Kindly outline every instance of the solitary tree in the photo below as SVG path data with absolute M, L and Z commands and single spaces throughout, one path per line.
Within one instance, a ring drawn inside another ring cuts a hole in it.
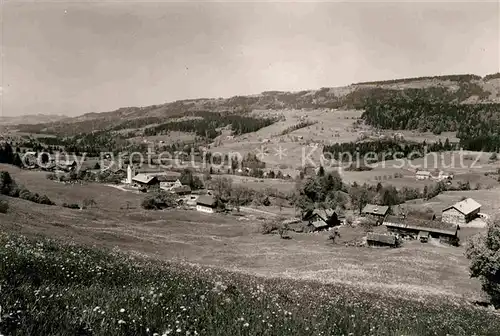
M 495 152 L 493 152 L 490 157 L 489 160 L 492 161 L 496 161 L 498 160 L 497 153 Z
M 470 271 L 470 276 L 474 278 L 480 278 L 482 285 L 482 289 L 491 297 L 491 302 L 495 308 L 500 308 L 500 217 L 498 217 L 488 225 L 486 234 L 476 235 L 469 240 L 466 252 L 467 258 L 471 260 Z
M 84 199 L 83 203 L 83 207 L 86 208 L 92 208 L 92 207 L 97 205 L 96 201 L 95 200 L 90 198 L 85 198 L 87 199 Z
M 239 213 L 240 211 L 240 206 L 245 202 L 246 202 L 249 197 L 250 192 L 249 192 L 248 188 L 247 188 L 243 186 L 234 186 L 230 191 L 230 195 L 231 201 L 236 208 Z
M 0 213 L 6 213 L 8 211 L 9 205 L 7 201 L 5 200 L 0 200 Z

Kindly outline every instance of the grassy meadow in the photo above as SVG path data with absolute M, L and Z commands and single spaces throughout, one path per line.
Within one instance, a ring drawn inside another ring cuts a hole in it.
M 129 256 L 112 251 L 65 244 L 43 238 L 29 239 L 23 236 L 1 234 L 0 239 L 0 301 L 2 305 L 1 335 L 422 335 L 497 335 L 500 328 L 500 316 L 483 309 L 441 298 L 420 300 L 397 298 L 363 291 L 344 285 L 328 285 L 302 281 L 267 279 L 180 264 L 172 264 Z

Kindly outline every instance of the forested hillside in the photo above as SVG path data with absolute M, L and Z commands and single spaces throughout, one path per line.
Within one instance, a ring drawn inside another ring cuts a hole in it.
M 457 132 L 457 136 L 460 140 L 460 145 L 469 150 L 497 151 L 500 147 L 500 104 L 460 104 L 442 100 L 436 100 L 428 99 L 417 96 L 411 97 L 399 95 L 385 100 L 370 100 L 366 105 L 362 118 L 370 125 L 384 129 L 403 130 L 418 130 L 422 132 L 431 131 L 437 134 L 447 131 Z
M 164 124 L 176 118 L 191 117 L 211 118 L 206 115 L 212 113 L 220 114 L 225 117 L 233 115 L 247 117 L 252 110 L 311 109 L 368 109 L 367 121 L 374 123 L 374 119 L 368 116 L 372 115 L 374 110 L 380 111 L 383 104 L 388 104 L 390 111 L 401 109 L 395 106 L 404 103 L 412 106 L 423 106 L 419 110 L 426 108 L 431 104 L 457 104 L 500 103 L 500 73 L 480 77 L 468 74 L 463 75 L 435 76 L 358 83 L 343 87 L 301 91 L 297 92 L 267 91 L 260 94 L 227 98 L 206 98 L 183 100 L 157 105 L 142 107 L 125 107 L 114 111 L 102 113 L 89 113 L 82 116 L 49 123 L 17 125 L 16 130 L 31 133 L 43 133 L 69 136 L 81 133 L 87 133 L 97 130 L 112 130 L 133 129 Z M 458 129 L 459 119 L 452 118 L 453 122 L 448 118 L 444 125 L 440 124 L 436 127 L 432 121 L 427 123 L 437 130 Z M 418 128 L 413 120 L 410 125 L 387 126 L 387 121 L 381 122 L 380 127 L 394 127 L 398 129 Z M 234 120 L 229 123 L 237 127 L 236 133 L 246 133 L 245 126 L 237 126 L 239 122 Z M 159 130 L 178 126 L 161 126 Z M 244 122 L 254 123 L 250 118 Z M 179 129 L 187 125 L 178 125 Z M 196 122 L 198 126 L 204 122 Z M 215 114 L 214 119 L 220 118 Z

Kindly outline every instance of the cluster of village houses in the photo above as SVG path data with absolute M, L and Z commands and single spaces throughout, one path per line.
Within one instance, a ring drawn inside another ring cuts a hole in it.
M 467 198 L 444 209 L 439 220 L 435 214 L 420 214 L 417 216 L 403 214 L 397 215 L 390 215 L 390 207 L 368 204 L 362 209 L 362 216 L 366 217 L 378 225 L 386 228 L 386 232 L 371 232 L 367 234 L 367 244 L 371 246 L 398 246 L 398 240 L 403 238 L 418 239 L 422 242 L 428 242 L 430 238 L 437 239 L 441 242 L 447 243 L 453 245 L 458 245 L 459 241 L 459 234 L 460 226 L 464 226 L 480 216 L 481 205 L 471 198 Z M 327 229 L 342 224 L 345 218 L 336 214 L 332 209 L 317 209 L 307 212 L 302 219 L 307 222 L 306 226 L 308 231 L 318 231 Z
M 470 198 L 467 198 L 444 209 L 439 220 L 434 213 L 426 217 L 421 214 L 417 217 L 403 214 L 397 215 L 390 215 L 391 210 L 389 206 L 383 206 L 368 204 L 363 208 L 361 215 L 386 228 L 386 232 L 371 232 L 367 234 L 367 244 L 373 246 L 397 246 L 399 238 L 411 238 L 426 242 L 431 238 L 454 245 L 458 245 L 460 226 L 469 223 L 480 216 L 481 204 Z M 199 212 L 214 213 L 216 208 L 216 199 L 209 190 L 205 195 L 193 194 L 190 187 L 181 183 L 180 179 L 180 173 L 158 171 L 136 170 L 129 165 L 126 172 L 126 178 L 123 182 L 131 187 L 139 189 L 143 188 L 158 187 L 162 190 L 176 194 L 186 205 L 195 207 Z M 313 232 L 325 230 L 345 223 L 345 216 L 339 215 L 332 209 L 316 209 L 304 213 L 301 220 L 300 231 Z M 75 168 L 77 164 L 75 161 L 60 163 L 50 162 L 44 169 L 55 171 L 68 172 Z M 440 172 L 438 176 L 433 176 L 429 171 L 416 171 L 416 178 L 420 180 L 430 179 L 447 180 L 453 179 L 453 175 Z M 291 220 L 291 224 L 298 222 Z
M 56 161 L 54 157 L 48 156 L 48 162 L 41 164 L 38 161 L 38 156 L 36 152 L 32 152 L 28 151 L 23 156 L 26 169 L 42 169 L 46 171 L 57 173 L 67 173 L 73 170 L 77 167 L 77 162 L 74 160 L 58 160 Z
M 417 170 L 415 174 L 415 178 L 418 180 L 431 180 L 431 179 L 439 181 L 450 181 L 452 180 L 454 176 L 452 173 L 448 173 L 441 171 L 436 175 L 433 175 L 430 171 L 422 170 Z
M 140 188 L 149 188 L 155 186 L 159 187 L 162 190 L 173 193 L 180 197 L 180 201 L 189 206 L 195 206 L 197 211 L 208 213 L 214 213 L 216 206 L 216 200 L 209 189 L 206 195 L 193 194 L 190 186 L 181 184 L 180 178 L 180 173 L 151 171 L 141 170 L 137 171 L 129 165 L 127 168 L 127 177 L 123 182 L 131 187 Z

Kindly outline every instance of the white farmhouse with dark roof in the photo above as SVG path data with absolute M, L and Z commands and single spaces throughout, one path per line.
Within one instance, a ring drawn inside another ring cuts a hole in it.
M 429 179 L 433 176 L 432 175 L 429 171 L 417 171 L 416 174 L 416 179 L 419 180 L 424 180 Z
M 442 221 L 448 223 L 458 225 L 462 225 L 467 223 L 477 217 L 479 212 L 480 212 L 481 204 L 480 204 L 471 198 L 467 198 L 467 199 L 460 201 L 449 207 L 444 209 L 442 213 Z
M 201 195 L 196 201 L 196 210 L 199 211 L 207 213 L 214 213 L 217 204 L 216 200 L 213 196 L 209 195 Z
M 147 187 L 151 186 L 159 184 L 158 183 L 157 177 L 145 174 L 138 174 L 132 178 L 132 183 L 141 187 Z

